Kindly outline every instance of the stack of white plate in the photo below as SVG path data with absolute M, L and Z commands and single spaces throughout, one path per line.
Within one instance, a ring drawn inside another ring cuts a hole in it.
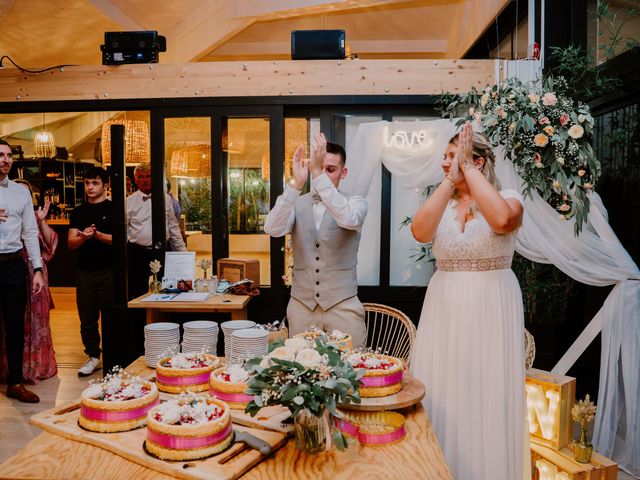
M 220 324 L 224 335 L 225 351 L 225 357 L 228 363 L 232 356 L 232 341 L 231 336 L 234 331 L 239 330 L 253 328 L 256 324 L 255 322 L 248 320 L 232 320 Z
M 265 357 L 268 353 L 268 343 L 269 331 L 256 328 L 233 331 L 231 339 L 232 349 L 231 359 L 228 363 L 241 363 L 245 360 L 256 357 Z
M 160 357 L 179 352 L 180 336 L 179 325 L 175 323 L 163 322 L 149 324 L 144 327 L 145 341 L 145 362 L 150 367 L 155 368 Z
M 184 334 L 183 332 L 182 353 L 208 353 L 216 355 L 217 351 L 218 333 L 218 323 L 211 321 L 191 321 L 183 324 Z

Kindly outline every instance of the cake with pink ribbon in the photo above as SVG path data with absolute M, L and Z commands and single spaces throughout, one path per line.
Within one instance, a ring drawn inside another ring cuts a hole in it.
M 406 434 L 404 416 L 396 412 L 383 411 L 379 412 L 357 412 L 341 411 L 339 417 L 334 417 L 334 425 L 345 434 L 353 438 L 357 439 L 360 444 L 367 445 L 386 445 L 397 442 L 403 439 Z
M 250 376 L 250 372 L 246 370 L 240 365 L 228 365 L 212 372 L 210 379 L 210 385 L 209 394 L 214 397 L 226 402 L 233 409 L 244 409 L 254 396 L 244 393 L 248 386 L 247 382 Z
M 81 393 L 79 425 L 88 430 L 96 432 L 121 432 L 131 430 L 145 425 L 148 411 L 159 403 L 159 394 L 155 384 L 137 377 L 130 377 L 121 371 L 106 375 L 102 381 L 93 383 Z
M 158 362 L 156 369 L 156 383 L 160 391 L 171 393 L 179 393 L 187 391 L 194 392 L 201 392 L 206 391 L 209 387 L 209 379 L 211 372 L 219 366 L 220 362 L 219 358 L 213 355 L 202 353 L 180 353 L 172 356 L 161 358 Z
M 365 374 L 360 380 L 360 386 L 359 390 L 361 398 L 376 397 L 382 397 L 395 394 L 402 389 L 403 371 L 403 364 L 401 359 L 375 352 L 355 352 L 347 356 L 347 361 L 355 369 L 365 369 Z
M 163 403 L 155 407 L 148 413 L 147 426 L 146 449 L 153 455 L 161 459 L 177 461 L 193 460 L 207 457 L 219 453 L 230 445 L 233 440 L 233 432 L 229 407 L 226 403 L 208 396 L 197 397 L 192 394 L 181 394 L 178 398 Z

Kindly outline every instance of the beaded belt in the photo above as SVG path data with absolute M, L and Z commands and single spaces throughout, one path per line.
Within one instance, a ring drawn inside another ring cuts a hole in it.
M 507 269 L 511 267 L 512 256 L 500 256 L 502 257 L 497 257 L 482 259 L 444 259 L 436 261 L 437 269 L 445 271 L 486 271 L 503 269 Z

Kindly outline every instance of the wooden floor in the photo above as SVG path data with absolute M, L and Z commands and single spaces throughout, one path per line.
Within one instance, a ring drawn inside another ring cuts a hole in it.
M 77 371 L 87 358 L 84 353 L 79 331 L 79 323 L 75 301 L 75 290 L 67 288 L 52 288 L 56 308 L 51 313 L 51 323 L 54 347 L 59 368 L 57 376 L 34 385 L 30 388 L 39 395 L 41 400 L 39 404 L 25 404 L 9 399 L 5 396 L 5 385 L 1 387 L 0 402 L 0 464 L 42 431 L 29 424 L 29 417 L 38 412 L 78 399 L 80 394 L 92 378 L 99 378 L 103 375 L 101 370 L 89 377 L 81 378 L 77 377 Z M 618 480 L 634 480 L 631 476 L 619 470 Z

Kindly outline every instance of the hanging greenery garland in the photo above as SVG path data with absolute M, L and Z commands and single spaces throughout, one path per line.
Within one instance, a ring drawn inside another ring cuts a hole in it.
M 440 100 L 442 117 L 463 117 L 458 120 L 457 126 L 469 121 L 479 121 L 484 131 L 495 146 L 501 145 L 505 147 L 507 158 L 512 161 L 517 171 L 524 181 L 524 193 L 529 196 L 534 189 L 551 206 L 555 209 L 563 220 L 575 217 L 575 235 L 579 234 L 589 213 L 589 193 L 594 187 L 600 175 L 601 167 L 592 147 L 593 129 L 593 118 L 587 105 L 572 98 L 565 80 L 549 76 L 535 84 L 525 84 L 513 77 L 495 86 L 488 86 L 481 92 L 475 89 L 467 93 L 458 95 L 444 94 Z

